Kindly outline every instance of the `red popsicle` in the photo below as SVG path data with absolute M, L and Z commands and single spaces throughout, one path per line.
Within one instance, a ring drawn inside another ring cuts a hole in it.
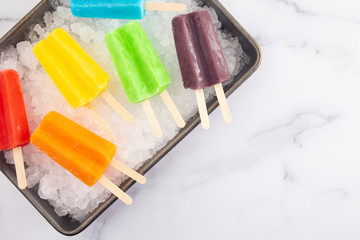
M 19 188 L 24 189 L 27 185 L 23 160 L 21 147 L 28 145 L 30 141 L 30 132 L 28 124 L 24 101 L 21 88 L 20 80 L 18 74 L 15 70 L 4 70 L 0 72 L 0 151 L 13 149 L 17 177 Z

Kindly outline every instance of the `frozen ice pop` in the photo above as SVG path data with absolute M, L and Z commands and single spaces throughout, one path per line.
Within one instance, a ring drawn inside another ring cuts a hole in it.
M 207 87 L 214 86 L 217 94 L 224 118 L 227 123 L 231 122 L 231 117 L 221 83 L 229 79 L 231 75 L 224 56 L 210 15 L 207 10 L 201 10 L 184 15 L 180 15 L 174 18 L 172 22 L 174 38 L 180 67 L 184 85 L 185 88 L 195 89 L 203 126 L 206 130 L 209 126 L 208 115 L 206 109 L 206 105 L 202 89 Z
M 87 185 L 92 186 L 98 181 L 110 190 L 123 201 L 127 204 L 131 204 L 132 200 L 129 196 L 116 187 L 103 175 L 109 164 L 115 167 L 120 164 L 114 157 L 116 150 L 116 146 L 112 143 L 104 139 L 58 113 L 53 111 L 48 113 L 43 119 L 39 126 L 34 132 L 31 137 L 31 143 L 34 145 Z M 146 179 L 132 169 L 126 167 L 121 170 L 130 177 L 135 176 L 134 180 L 138 180 L 141 183 L 145 183 Z
M 71 0 L 71 10 L 73 15 L 78 17 L 99 18 L 126 19 L 143 19 L 147 10 L 170 11 L 185 11 L 187 7 L 183 4 L 173 3 L 146 2 L 144 0 Z
M 30 141 L 30 132 L 25 107 L 25 105 L 22 93 L 20 81 L 18 74 L 15 70 L 4 70 L 0 72 L 0 151 L 13 149 L 18 185 L 20 189 L 25 189 L 27 185 L 21 147 L 28 145 Z
M 173 116 L 179 127 L 183 127 L 185 123 L 172 100 L 168 95 L 166 89 L 171 82 L 170 77 L 146 34 L 139 22 L 133 21 L 126 24 L 121 27 L 110 32 L 105 35 L 105 40 L 111 56 L 114 63 L 128 99 L 131 104 L 143 102 L 144 109 L 148 116 L 153 115 L 148 99 L 160 94 Z M 155 128 L 160 128 L 155 124 L 152 128 L 158 132 Z M 153 121 L 149 119 L 151 123 Z
M 126 122 L 131 123 L 134 121 L 133 117 L 116 101 L 115 101 L 110 93 L 106 91 L 110 78 L 101 68 L 81 47 L 65 30 L 58 28 L 51 32 L 48 37 L 41 41 L 34 47 L 33 52 L 41 64 L 70 105 L 74 108 L 82 107 L 90 103 L 95 98 L 100 95 L 113 107 Z

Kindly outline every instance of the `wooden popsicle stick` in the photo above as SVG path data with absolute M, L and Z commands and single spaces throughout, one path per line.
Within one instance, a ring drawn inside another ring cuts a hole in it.
M 103 132 L 106 139 L 110 141 L 112 141 L 115 139 L 115 135 L 114 134 L 110 128 L 96 110 L 94 106 L 90 103 L 87 107 L 89 113 L 95 122 Z
M 200 116 L 203 129 L 205 129 L 206 130 L 210 128 L 210 125 L 208 115 L 205 98 L 204 96 L 203 89 L 197 89 L 195 90 L 197 102 Z
M 101 95 L 108 104 L 123 118 L 126 122 L 130 124 L 134 122 L 134 118 L 112 95 L 112 94 L 105 90 Z
M 231 123 L 232 121 L 231 113 L 230 112 L 227 102 L 226 97 L 224 93 L 222 84 L 221 83 L 214 85 L 214 86 L 219 103 L 223 116 L 224 119 L 226 123 Z
M 145 2 L 145 10 L 160 11 L 170 11 L 181 12 L 186 11 L 186 6 L 185 4 L 173 3 L 154 2 Z
M 127 205 L 131 205 L 132 203 L 132 198 L 124 192 L 117 186 L 113 183 L 107 178 L 103 175 L 99 178 L 98 182 L 100 183 L 111 192 Z
M 23 156 L 21 147 L 17 147 L 13 149 L 13 152 L 15 164 L 17 178 L 18 186 L 21 189 L 25 189 L 27 186 L 27 181 L 25 171 Z
M 111 166 L 128 176 L 136 181 L 141 184 L 145 184 L 146 183 L 146 179 L 145 177 L 134 170 L 121 162 L 118 160 L 116 159 L 114 157 L 110 163 Z
M 149 121 L 155 136 L 155 137 L 160 138 L 161 138 L 163 134 L 157 119 L 155 114 L 153 110 L 149 101 L 150 100 L 146 100 L 142 102 L 142 105 L 145 113 Z
M 185 126 L 185 122 L 175 104 L 167 91 L 168 90 L 164 90 L 160 95 L 163 101 L 167 107 L 172 116 L 176 123 L 178 127 L 182 128 Z

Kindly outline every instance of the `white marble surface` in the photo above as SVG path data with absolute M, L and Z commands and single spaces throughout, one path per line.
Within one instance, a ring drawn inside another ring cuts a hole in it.
M 223 4 L 259 42 L 262 48 L 263 61 L 258 71 L 228 99 L 234 120 L 231 125 L 225 125 L 218 109 L 210 117 L 212 128 L 208 131 L 197 128 L 147 174 L 148 182 L 146 186 L 136 186 L 129 192 L 134 198 L 134 203 L 130 208 L 117 201 L 87 229 L 72 239 L 278 239 L 360 239 L 360 147 L 360 97 L 358 93 L 360 85 L 360 71 L 358 67 L 360 60 L 360 19 L 357 2 L 353 0 L 340 1 L 310 0 L 222 0 Z M 20 193 L 0 173 L 0 239 L 67 239 L 54 230 Z M 0 36 L 36 4 L 37 0 L 0 1 Z

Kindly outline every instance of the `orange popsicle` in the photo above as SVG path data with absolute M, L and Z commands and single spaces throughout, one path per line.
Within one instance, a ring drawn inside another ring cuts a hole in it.
M 31 143 L 34 145 L 87 185 L 92 186 L 98 181 L 102 184 L 127 204 L 131 204 L 132 199 L 118 188 L 103 175 L 109 164 L 136 180 L 141 183 L 145 183 L 146 179 L 141 175 L 114 159 L 113 160 L 116 150 L 116 146 L 112 143 L 106 140 L 86 129 L 76 123 L 56 112 L 52 111 L 45 116 L 40 124 L 31 137 Z
M 67 118 L 58 113 L 53 111 L 48 113 L 43 119 L 40 125 L 31 136 L 31 143 L 34 145 L 82 181 L 89 186 L 93 186 L 105 171 L 116 152 L 116 146 L 110 142 L 93 133 Z

